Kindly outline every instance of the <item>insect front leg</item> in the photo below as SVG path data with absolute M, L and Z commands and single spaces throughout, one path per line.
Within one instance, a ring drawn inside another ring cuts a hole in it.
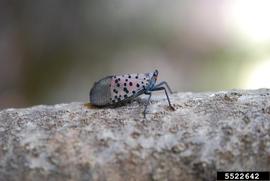
M 143 110 L 144 117 L 145 119 L 146 115 L 146 110 L 148 105 L 149 105 L 152 94 L 151 92 L 145 92 L 146 95 L 149 95 L 147 102 L 145 105 L 144 112 Z
M 161 82 L 156 85 L 155 84 L 155 88 L 160 87 L 163 85 L 165 85 L 169 91 L 171 95 L 173 93 L 170 87 L 166 81 L 163 81 Z
M 171 104 L 167 91 L 165 88 L 166 87 L 158 87 L 156 86 L 149 91 L 159 91 L 164 90 L 168 101 L 169 105 L 172 110 L 175 110 L 173 106 Z

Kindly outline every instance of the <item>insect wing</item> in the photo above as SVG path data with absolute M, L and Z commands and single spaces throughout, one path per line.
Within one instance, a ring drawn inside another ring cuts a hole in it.
M 95 83 L 93 87 L 91 88 L 90 93 L 90 101 L 93 105 L 100 106 L 105 106 L 111 103 L 111 87 L 109 86 L 111 82 L 112 77 L 110 76 L 109 76 L 102 79 Z
M 123 75 L 113 76 L 111 80 L 111 102 L 112 104 L 117 103 L 131 97 L 135 95 L 146 87 L 149 83 L 151 76 L 148 72 L 147 74 L 129 74 Z

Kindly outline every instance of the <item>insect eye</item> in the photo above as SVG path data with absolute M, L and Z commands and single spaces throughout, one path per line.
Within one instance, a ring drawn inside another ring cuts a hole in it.
M 155 70 L 154 72 L 154 76 L 157 76 L 158 74 L 158 70 Z

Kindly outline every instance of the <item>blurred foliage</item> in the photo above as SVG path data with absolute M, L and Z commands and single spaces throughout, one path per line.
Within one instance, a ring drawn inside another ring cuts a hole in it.
M 244 88 L 244 82 L 249 82 L 242 77 L 248 77 L 247 67 L 269 58 L 270 46 L 268 39 L 261 43 L 255 43 L 237 34 L 231 16 L 233 1 L 215 1 L 207 0 L 198 2 L 188 1 L 134 1 L 130 0 L 94 1 L 80 1 L 62 0 L 47 1 L 35 0 L 19 1 L 2 0 L 0 6 L 0 107 L 19 107 L 37 104 L 51 104 L 59 102 L 82 101 L 87 102 L 89 90 L 94 81 L 107 75 L 151 71 L 157 68 L 160 72 L 160 80 L 167 80 L 174 90 L 181 91 L 206 91 L 236 88 Z

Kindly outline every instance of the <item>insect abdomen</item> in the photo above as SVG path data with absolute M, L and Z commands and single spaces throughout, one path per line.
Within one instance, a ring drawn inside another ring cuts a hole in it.
M 102 79 L 95 83 L 90 92 L 90 103 L 97 106 L 105 106 L 110 104 L 111 102 L 111 92 L 110 87 L 112 76 L 109 76 Z

